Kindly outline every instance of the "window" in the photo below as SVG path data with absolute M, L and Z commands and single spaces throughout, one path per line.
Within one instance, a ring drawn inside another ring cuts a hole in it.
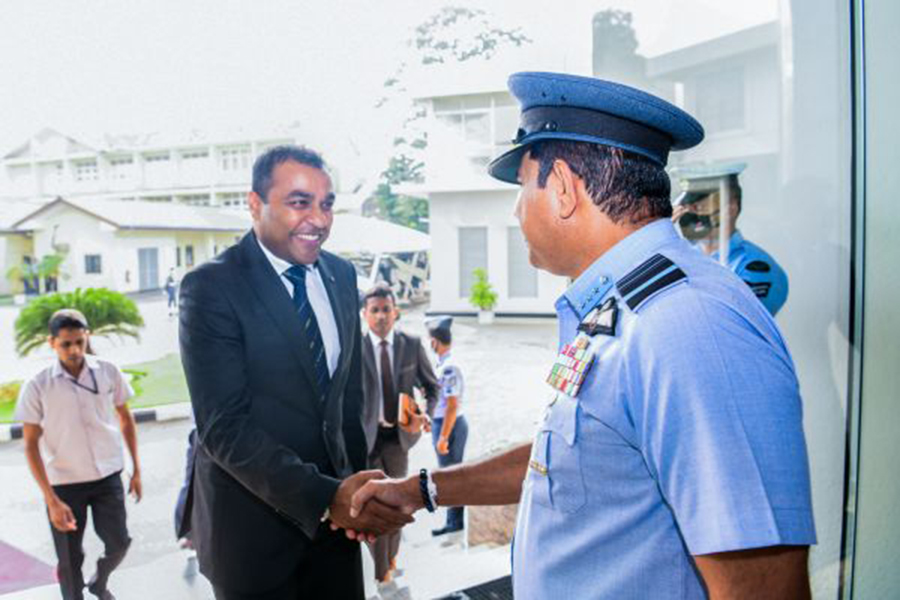
M 740 130 L 744 128 L 744 73 L 742 69 L 734 68 L 726 70 L 722 70 L 706 73 L 699 76 L 696 81 L 696 115 L 708 133 L 722 132 Z
M 529 262 L 527 245 L 520 227 L 509 227 L 507 233 L 508 288 L 508 297 L 513 298 L 533 298 L 538 296 L 537 281 L 537 271 Z
M 102 259 L 101 255 L 97 254 L 90 254 L 85 256 L 85 274 L 100 274 L 102 271 Z
M 98 169 L 96 160 L 90 160 L 88 161 L 80 161 L 73 163 L 74 179 L 79 182 L 96 181 L 98 178 Z
M 475 279 L 473 272 L 476 268 L 487 270 L 487 227 L 460 227 L 459 232 L 459 298 L 465 298 L 469 296 Z
M 223 171 L 244 171 L 250 167 L 250 149 L 249 145 L 224 148 L 220 150 L 220 166 Z
M 211 203 L 210 196 L 207 194 L 194 194 L 190 195 L 181 196 L 178 198 L 179 202 L 185 204 L 193 206 L 209 206 Z
M 176 249 L 176 267 L 181 267 L 182 265 L 182 257 L 181 248 L 180 246 L 176 246 L 175 251 Z
M 237 192 L 239 193 L 224 193 L 218 195 L 219 205 L 227 207 L 247 207 L 247 193 Z
M 188 150 L 183 150 L 181 153 L 181 159 L 184 161 L 188 161 L 204 159 L 208 158 L 209 154 L 206 149 L 192 149 Z
M 110 171 L 110 178 L 113 180 L 123 180 L 131 178 L 134 173 L 134 161 L 132 156 L 121 156 L 119 157 L 114 157 L 109 159 Z
M 192 245 L 187 245 L 185 248 L 185 266 L 190 268 L 194 266 L 194 249 Z

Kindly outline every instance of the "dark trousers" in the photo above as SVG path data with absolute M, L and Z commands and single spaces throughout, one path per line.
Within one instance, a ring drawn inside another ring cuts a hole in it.
M 468 426 L 464 415 L 459 415 L 456 420 L 448 442 L 449 452 L 445 455 L 437 454 L 438 463 L 441 468 L 463 463 L 464 453 L 468 435 Z M 462 529 L 464 512 L 463 507 L 450 507 L 447 511 L 446 526 L 453 529 Z M 432 426 L 433 443 L 436 447 L 443 425 L 443 418 L 434 418 Z
M 328 524 L 321 524 L 313 546 L 290 578 L 269 590 L 249 593 L 239 592 L 214 586 L 216 600 L 315 600 L 320 599 L 361 600 L 365 598 L 360 546 L 358 542 L 347 539 L 343 531 L 332 532 Z
M 389 429 L 379 428 L 378 437 L 369 458 L 369 468 L 383 470 L 388 477 L 395 478 L 405 477 L 408 473 L 408 454 L 400 445 L 398 429 L 394 427 Z M 397 531 L 392 533 L 378 537 L 374 543 L 368 544 L 375 566 L 375 576 L 379 581 L 383 580 L 389 569 L 391 562 L 398 554 L 401 538 L 401 532 Z
M 184 480 L 177 499 L 174 513 L 175 535 L 177 540 L 183 538 L 190 539 L 191 526 L 190 517 L 190 513 L 188 509 L 188 499 L 190 495 L 190 488 L 193 476 L 193 469 L 196 452 L 196 443 L 197 431 L 196 428 L 191 430 L 188 437 L 188 445 L 186 453 L 185 473 Z
M 84 559 L 83 544 L 88 508 L 90 508 L 94 530 L 104 544 L 104 555 L 98 559 L 95 574 L 89 583 L 94 591 L 101 592 L 106 589 L 109 576 L 124 558 L 130 543 L 126 523 L 125 496 L 120 471 L 102 479 L 90 482 L 52 486 L 58 497 L 72 509 L 78 528 L 73 532 L 60 532 L 51 525 L 53 540 L 58 560 L 57 575 L 64 600 L 81 600 L 83 596 L 84 581 L 82 571 Z

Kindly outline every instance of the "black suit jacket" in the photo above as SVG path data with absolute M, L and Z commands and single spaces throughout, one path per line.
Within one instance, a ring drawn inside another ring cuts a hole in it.
M 437 401 L 438 387 L 435 375 L 419 338 L 396 330 L 394 334 L 392 375 L 395 391 L 399 393 L 413 394 L 413 388 L 421 388 L 427 401 L 429 414 L 431 414 Z M 374 447 L 377 435 L 380 410 L 380 392 L 381 385 L 375 361 L 380 359 L 380 355 L 376 355 L 369 340 L 363 337 L 362 342 L 362 350 L 364 367 L 363 382 L 364 398 L 363 423 L 369 454 Z M 402 449 L 407 451 L 420 439 L 421 433 L 411 434 L 400 428 L 399 438 Z
M 250 232 L 235 246 L 186 275 L 181 284 L 180 333 L 181 355 L 197 423 L 198 447 L 194 471 L 192 525 L 201 570 L 215 585 L 236 591 L 261 591 L 287 579 L 307 553 L 315 551 L 316 539 L 324 533 L 320 519 L 343 478 L 365 467 L 366 449 L 360 418 L 362 402 L 359 310 L 355 270 L 348 262 L 323 251 L 318 264 L 335 316 L 342 349 L 327 399 L 321 401 L 306 338 L 289 293 Z

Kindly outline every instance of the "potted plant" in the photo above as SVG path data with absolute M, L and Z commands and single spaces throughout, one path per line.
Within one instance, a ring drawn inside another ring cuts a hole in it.
M 475 281 L 472 286 L 469 299 L 470 303 L 475 307 L 479 309 L 478 318 L 479 324 L 491 324 L 494 319 L 494 314 L 493 309 L 497 300 L 497 294 L 492 288 L 487 278 L 487 274 L 484 269 L 477 268 L 473 272 L 475 277 Z

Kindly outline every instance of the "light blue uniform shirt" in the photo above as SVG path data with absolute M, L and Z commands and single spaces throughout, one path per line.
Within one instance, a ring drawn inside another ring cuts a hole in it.
M 547 387 L 549 404 L 535 440 L 521 499 L 513 551 L 513 580 L 516 600 L 627 598 L 705 598 L 705 593 L 691 556 L 784 544 L 815 544 L 807 455 L 802 425 L 801 399 L 792 360 L 770 315 L 741 280 L 679 237 L 670 221 L 662 219 L 640 229 L 616 245 L 586 270 L 557 302 L 561 346 L 575 339 L 577 326 L 592 308 L 612 295 L 618 299 L 619 315 L 615 335 L 598 334 L 591 339 L 596 359 L 575 399 Z M 647 285 L 622 297 L 626 278 L 659 254 L 675 264 Z M 683 277 L 647 295 L 661 278 L 682 273 Z
M 777 262 L 764 250 L 757 245 L 744 239 L 740 231 L 736 231 L 731 235 L 728 262 L 728 267 L 745 282 L 774 317 L 787 300 L 789 288 L 787 275 Z M 710 256 L 715 260 L 719 260 L 719 254 L 717 250 Z
M 457 417 L 463 414 L 462 409 L 462 405 L 464 389 L 464 379 L 460 369 L 452 359 L 451 352 L 447 352 L 438 359 L 436 374 L 438 380 L 439 388 L 438 400 L 434 412 L 433 418 L 438 419 L 445 417 L 447 405 L 447 398 L 454 396 L 457 398 Z

